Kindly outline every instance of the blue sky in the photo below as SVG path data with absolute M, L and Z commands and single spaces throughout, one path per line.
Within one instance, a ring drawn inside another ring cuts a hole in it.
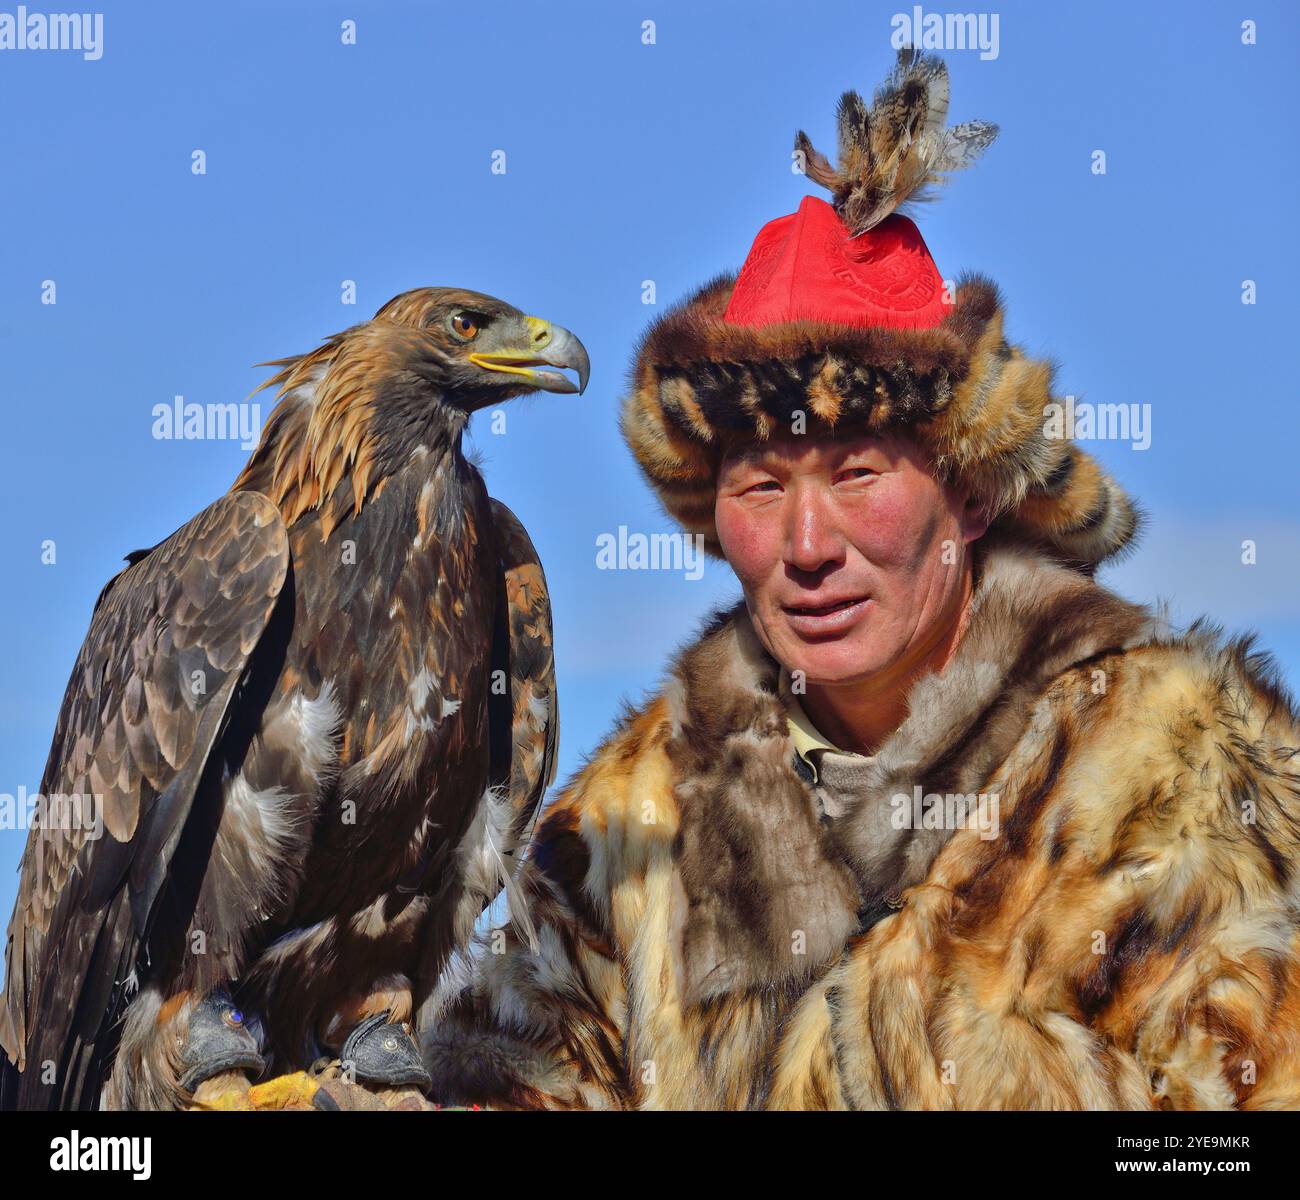
M 698 581 L 668 572 L 597 571 L 599 534 L 668 529 L 617 434 L 616 412 L 634 339 L 661 308 L 721 269 L 738 267 L 762 223 L 794 209 L 811 185 L 789 171 L 792 134 L 800 126 L 830 150 L 835 100 L 846 86 L 870 91 L 891 66 L 891 3 L 688 3 L 666 0 L 460 5 L 382 2 L 148 3 L 104 3 L 104 55 L 0 51 L 0 386 L 8 425 L 0 449 L 7 486 L 0 532 L 0 793 L 37 790 L 62 692 L 98 590 L 130 549 L 155 543 L 228 488 L 247 454 L 236 441 L 156 441 L 154 405 L 240 401 L 266 375 L 252 364 L 307 349 L 414 285 L 453 284 L 487 291 L 574 329 L 592 353 L 592 382 L 585 397 L 540 396 L 511 406 L 503 436 L 476 425 L 489 486 L 528 524 L 546 564 L 555 603 L 564 777 L 599 743 L 623 697 L 639 697 L 709 608 L 737 591 L 725 567 L 712 564 Z M 1151 404 L 1151 445 L 1088 444 L 1151 514 L 1144 550 L 1104 577 L 1135 599 L 1167 598 L 1183 619 L 1206 611 L 1233 629 L 1257 628 L 1293 686 L 1300 681 L 1300 524 L 1296 501 L 1297 383 L 1277 354 L 1295 347 L 1296 207 L 1297 15 L 1293 5 L 999 3 L 998 56 L 950 50 L 954 120 L 982 117 L 1001 124 L 1000 140 L 918 220 L 943 274 L 980 269 L 1003 286 L 1012 338 L 1060 362 L 1060 388 L 1090 402 Z M 0 830 L 0 910 L 8 917 L 23 833 Z M 1242 45 L 1242 18 L 1258 21 L 1258 45 Z M 357 45 L 341 44 L 343 20 L 357 20 Z M 1242 540 L 1256 541 L 1258 563 L 1241 564 Z M 343 280 L 356 281 L 356 306 L 341 304 Z M 41 304 L 44 280 L 55 281 L 57 304 Z M 207 174 L 191 173 L 194 150 L 206 152 Z M 655 21 L 655 45 L 642 44 L 642 21 Z M 1106 174 L 1092 173 L 1093 151 L 1106 151 Z M 657 305 L 643 304 L 644 280 L 654 280 Z M 1240 302 L 1248 278 L 1258 303 Z

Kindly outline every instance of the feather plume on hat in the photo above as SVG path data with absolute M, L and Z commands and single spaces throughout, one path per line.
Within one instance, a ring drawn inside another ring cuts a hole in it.
M 862 235 L 908 203 L 933 200 L 933 186 L 946 182 L 948 175 L 972 164 L 997 137 L 998 125 L 977 119 L 948 127 L 950 85 L 947 64 L 912 47 L 903 47 L 891 74 L 875 92 L 869 109 L 856 91 L 845 91 L 838 106 L 839 166 L 833 167 L 802 130 L 796 134 L 795 147 L 804 157 L 806 176 L 833 193 L 833 205 L 853 237 Z

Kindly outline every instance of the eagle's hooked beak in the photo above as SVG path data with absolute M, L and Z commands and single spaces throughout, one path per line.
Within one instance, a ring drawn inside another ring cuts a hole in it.
M 568 330 L 533 316 L 527 316 L 528 343 L 526 347 L 491 353 L 472 352 L 468 357 L 476 365 L 484 369 L 523 376 L 536 389 L 558 393 L 583 393 L 590 374 L 589 357 L 581 341 Z M 545 366 L 573 369 L 578 375 L 577 385 L 561 372 L 535 369 Z

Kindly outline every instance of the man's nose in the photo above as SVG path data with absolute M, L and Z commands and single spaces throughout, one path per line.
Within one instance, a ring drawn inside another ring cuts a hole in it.
M 819 487 L 793 488 L 792 502 L 789 507 L 784 560 L 791 566 L 803 572 L 815 572 L 829 563 L 839 562 L 844 556 L 844 543 Z

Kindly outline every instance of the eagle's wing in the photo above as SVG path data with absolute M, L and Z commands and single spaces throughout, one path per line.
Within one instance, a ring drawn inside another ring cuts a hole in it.
M 0 1009 L 0 1045 L 24 1073 L 18 1092 L 19 1107 L 84 1107 L 96 1101 L 107 1030 L 119 1007 L 211 750 L 226 725 L 227 709 L 276 606 L 290 564 L 286 530 L 274 504 L 256 492 L 225 495 L 119 574 L 102 591 L 64 697 L 41 787 L 42 796 L 95 796 L 103 827 L 84 819 L 41 830 L 34 821 L 20 868 L 19 891 L 8 934 L 5 994 Z M 42 1080 L 46 1063 L 54 1063 L 55 1081 Z
M 501 697 L 493 687 L 490 720 L 493 784 L 507 790 L 513 811 L 510 842 L 512 849 L 524 841 L 555 773 L 559 726 L 558 698 L 555 677 L 550 599 L 542 567 L 527 531 L 508 507 L 493 498 L 492 511 L 504 591 L 504 604 L 499 603 L 492 671 L 503 671 L 509 692 Z

